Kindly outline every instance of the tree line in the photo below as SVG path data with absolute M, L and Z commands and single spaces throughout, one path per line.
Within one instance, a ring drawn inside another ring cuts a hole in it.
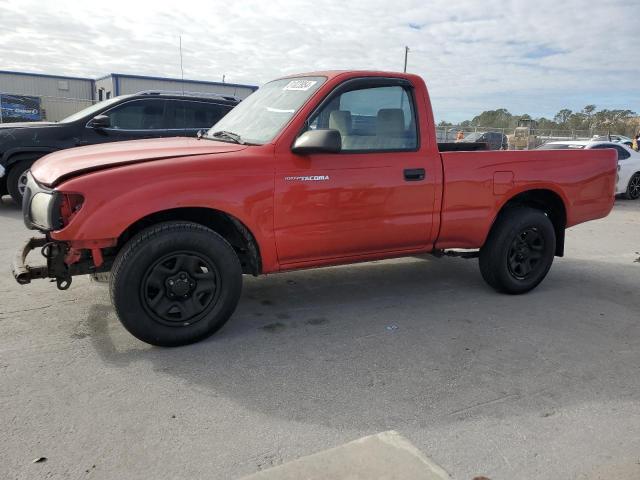
M 533 119 L 537 122 L 537 130 L 574 130 L 587 131 L 601 134 L 606 132 L 630 136 L 636 133 L 640 127 L 640 121 L 636 113 L 631 110 L 613 110 L 607 109 L 597 110 L 596 105 L 587 105 L 580 111 L 573 111 L 566 108 L 562 109 L 551 119 L 543 117 Z M 520 119 L 532 119 L 531 115 L 514 115 L 504 108 L 485 111 L 469 120 L 457 124 L 462 127 L 479 127 L 513 129 L 518 125 Z M 445 121 L 441 121 L 438 126 L 446 127 L 455 125 Z

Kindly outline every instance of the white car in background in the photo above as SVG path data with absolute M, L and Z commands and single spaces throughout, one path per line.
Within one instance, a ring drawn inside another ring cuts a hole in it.
M 547 143 L 537 148 L 546 150 L 553 149 L 595 149 L 614 148 L 618 153 L 618 178 L 616 188 L 616 194 L 624 195 L 627 199 L 636 200 L 640 197 L 640 153 L 621 143 L 605 141 L 580 141 L 569 140 L 565 141 L 555 141 Z
M 608 142 L 621 143 L 626 145 L 630 147 L 632 146 L 632 139 L 628 137 L 621 135 L 596 135 L 590 140 L 592 141 L 603 142 L 601 141 Z

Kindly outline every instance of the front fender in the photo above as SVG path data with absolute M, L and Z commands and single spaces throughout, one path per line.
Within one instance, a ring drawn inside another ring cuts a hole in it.
M 253 234 L 261 251 L 264 270 L 269 271 L 277 262 L 273 229 L 273 205 L 274 185 L 273 172 L 263 166 L 255 170 L 248 168 L 212 171 L 196 161 L 185 162 L 184 169 L 166 168 L 171 163 L 162 161 L 151 164 L 139 164 L 95 172 L 63 182 L 57 190 L 84 195 L 84 204 L 66 227 L 51 234 L 54 239 L 66 241 L 91 241 L 118 238 L 131 225 L 143 218 L 162 211 L 185 207 L 207 208 L 229 214 L 243 223 Z

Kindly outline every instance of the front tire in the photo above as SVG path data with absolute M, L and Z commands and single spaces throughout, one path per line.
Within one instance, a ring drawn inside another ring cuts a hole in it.
M 225 239 L 210 229 L 198 224 L 187 222 L 164 222 L 142 231 L 129 241 L 118 254 L 111 271 L 110 291 L 112 301 L 122 325 L 137 338 L 152 345 L 172 347 L 194 343 L 212 335 L 225 324 L 236 308 L 242 288 L 242 272 L 239 260 L 234 250 Z
M 556 246 L 556 239 L 554 227 L 548 216 L 539 210 L 527 207 L 513 207 L 501 214 L 493 228 L 485 244 L 480 251 L 479 262 L 481 273 L 485 281 L 497 291 L 510 294 L 520 294 L 528 292 L 537 286 L 546 276 L 553 262 Z
M 629 182 L 628 187 L 625 193 L 625 197 L 630 200 L 637 200 L 640 196 L 640 172 L 636 172 L 631 178 Z

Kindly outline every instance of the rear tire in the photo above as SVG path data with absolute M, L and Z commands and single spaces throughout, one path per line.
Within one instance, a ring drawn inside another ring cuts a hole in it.
M 636 172 L 631 178 L 629 182 L 628 187 L 624 195 L 626 199 L 633 200 L 637 200 L 640 196 L 640 172 Z
M 496 222 L 485 244 L 480 251 L 479 264 L 482 275 L 485 281 L 497 291 L 510 294 L 520 294 L 528 292 L 537 286 L 546 276 L 553 262 L 556 246 L 555 230 L 551 221 L 542 211 L 528 207 L 514 207 L 502 213 Z
M 110 290 L 112 302 L 123 326 L 137 338 L 152 345 L 172 347 L 194 343 L 211 335 L 224 325 L 236 308 L 242 288 L 242 272 L 239 260 L 234 250 L 225 239 L 210 229 L 198 224 L 187 222 L 164 222 L 142 231 L 129 241 L 118 254 L 111 271 Z
M 23 194 L 26 183 L 26 174 L 34 162 L 36 160 L 24 160 L 13 165 L 9 170 L 7 176 L 7 190 L 10 195 L 17 204 L 18 206 L 22 206 Z

